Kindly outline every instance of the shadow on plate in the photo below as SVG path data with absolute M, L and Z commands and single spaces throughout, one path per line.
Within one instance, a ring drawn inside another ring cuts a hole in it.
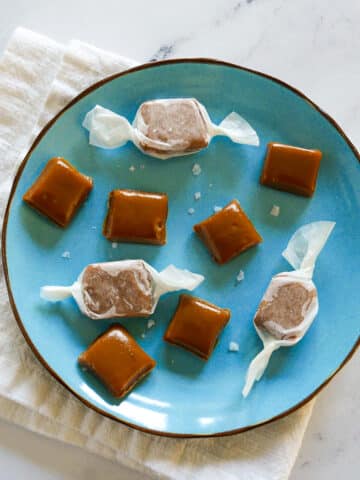
M 186 250 L 191 253 L 191 264 L 200 265 L 193 271 L 201 271 L 201 274 L 204 275 L 207 287 L 219 292 L 224 286 L 230 283 L 236 285 L 238 284 L 236 278 L 241 268 L 245 271 L 248 265 L 259 252 L 261 248 L 261 244 L 253 247 L 235 257 L 227 263 L 222 265 L 217 264 L 213 258 L 205 245 L 195 232 L 192 232 L 187 239 L 186 246 Z
M 202 371 L 206 364 L 206 361 L 187 350 L 181 347 L 164 342 L 160 346 L 158 352 L 158 361 L 161 365 L 175 373 L 188 378 L 196 378 Z
M 20 214 L 21 222 L 26 230 L 30 235 L 35 243 L 45 248 L 51 248 L 58 242 L 64 233 L 64 229 L 56 225 L 46 217 L 38 213 L 28 205 L 23 204 L 20 208 Z

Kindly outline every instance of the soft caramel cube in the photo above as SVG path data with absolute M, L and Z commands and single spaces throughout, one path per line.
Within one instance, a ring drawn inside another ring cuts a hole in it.
M 232 200 L 226 207 L 194 226 L 195 231 L 203 241 L 211 253 L 217 263 L 223 264 L 247 249 L 261 242 L 262 239 L 249 219 L 241 208 L 238 200 Z
M 301 148 L 275 143 L 269 143 L 260 182 L 264 185 L 280 190 L 288 191 L 288 192 L 309 197 L 313 195 L 316 187 L 316 183 L 322 155 L 321 151 Z
M 91 178 L 82 174 L 78 171 L 66 160 L 60 157 L 51 158 L 36 181 L 24 195 L 23 200 L 36 210 L 46 216 L 60 226 L 65 227 L 69 224 L 79 207 L 86 198 L 93 186 L 93 182 Z
M 216 344 L 218 338 L 222 330 L 228 322 L 231 314 L 229 309 L 221 308 L 202 299 L 185 294 L 181 294 L 176 312 L 171 321 L 164 336 L 164 340 L 168 342 L 182 347 L 207 360 L 210 356 Z
M 166 243 L 166 222 L 168 210 L 168 199 L 166 194 L 158 193 L 153 193 L 131 190 L 115 190 L 110 192 L 109 199 L 108 212 L 104 224 L 103 233 L 106 238 L 113 241 L 144 243 L 162 245 Z
M 123 397 L 144 377 L 155 367 L 156 363 L 138 344 L 125 328 L 120 325 L 116 324 L 111 327 L 100 336 L 79 356 L 78 361 L 82 367 L 89 370 L 97 376 L 111 392 L 116 397 Z

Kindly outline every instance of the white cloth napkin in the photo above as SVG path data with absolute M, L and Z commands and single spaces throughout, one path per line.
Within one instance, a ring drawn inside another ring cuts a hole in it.
M 282 480 L 288 478 L 300 447 L 312 411 L 313 401 L 282 420 L 236 436 L 204 439 L 170 439 L 142 433 L 105 418 L 86 407 L 53 379 L 34 357 L 18 328 L 9 305 L 2 268 L 0 268 L 0 417 L 36 432 L 86 449 L 156 478 L 173 479 L 209 479 Z M 20 28 L 15 31 L 8 44 L 0 63 L 0 216 L 2 217 L 14 173 L 35 136 L 46 122 L 84 88 L 110 74 L 124 70 L 137 62 L 98 49 L 78 41 L 71 41 L 67 46 L 63 46 L 45 37 Z

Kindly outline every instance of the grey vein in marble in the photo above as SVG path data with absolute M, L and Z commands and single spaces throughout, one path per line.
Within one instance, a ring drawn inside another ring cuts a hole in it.
M 191 32 L 185 37 L 179 38 L 172 42 L 166 43 L 160 46 L 156 52 L 151 56 L 149 61 L 153 62 L 167 59 L 175 56 L 174 54 L 178 45 L 194 39 L 208 32 L 209 25 L 204 25 L 203 28 L 199 28 L 199 30 L 195 32 Z M 231 7 L 225 10 L 223 14 L 218 16 L 213 20 L 212 25 L 217 28 L 221 27 L 229 21 L 233 20 L 243 6 L 252 4 L 256 0 L 241 0 L 243 1 L 238 1 Z
M 170 44 L 165 44 L 163 45 L 151 56 L 150 61 L 151 62 L 167 59 L 167 58 L 171 57 L 174 51 L 175 46 L 175 42 Z

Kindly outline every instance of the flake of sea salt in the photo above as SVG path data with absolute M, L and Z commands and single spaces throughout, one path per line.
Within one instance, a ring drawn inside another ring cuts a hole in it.
M 228 348 L 229 352 L 238 352 L 239 350 L 239 344 L 237 342 L 233 341 L 231 341 Z
M 153 319 L 149 319 L 147 323 L 147 328 L 150 329 L 155 326 L 156 323 L 155 322 Z
M 277 205 L 273 205 L 273 206 L 270 212 L 270 215 L 278 217 L 280 213 L 280 207 Z
M 192 168 L 192 173 L 195 177 L 196 176 L 200 175 L 201 171 L 202 171 L 200 165 L 196 163 L 195 163 Z
M 245 275 L 243 270 L 240 270 L 236 278 L 237 282 L 240 283 L 243 279 L 244 281 Z

